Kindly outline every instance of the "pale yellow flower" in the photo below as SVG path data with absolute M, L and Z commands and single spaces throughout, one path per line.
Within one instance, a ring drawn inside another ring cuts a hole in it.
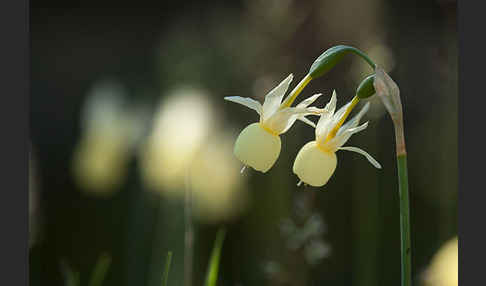
M 454 237 L 445 243 L 437 252 L 433 257 L 431 262 L 426 271 L 425 280 L 425 286 L 458 286 L 458 238 Z
M 303 182 L 312 186 L 323 186 L 330 178 L 336 169 L 337 163 L 336 151 L 341 150 L 353 151 L 365 156 L 371 164 L 377 168 L 381 168 L 380 164 L 365 151 L 356 147 L 341 147 L 352 135 L 367 128 L 368 122 L 358 126 L 359 121 L 369 108 L 368 102 L 359 113 L 345 124 L 343 122 L 357 101 L 353 101 L 347 104 L 335 112 L 337 100 L 335 90 L 331 99 L 322 112 L 315 130 L 316 140 L 308 143 L 302 147 L 297 156 L 293 166 L 293 171 L 299 178 Z
M 241 104 L 256 111 L 260 116 L 260 121 L 249 125 L 241 132 L 236 141 L 234 148 L 234 152 L 236 156 L 245 166 L 249 166 L 258 171 L 267 172 L 273 165 L 279 156 L 281 148 L 281 141 L 279 135 L 285 133 L 293 124 L 296 120 L 300 120 L 314 127 L 316 125 L 311 121 L 304 117 L 313 114 L 318 114 L 322 111 L 314 107 L 308 107 L 322 94 L 316 94 L 303 101 L 295 107 L 288 107 L 282 104 L 282 100 L 293 78 L 291 74 L 266 95 L 263 105 L 253 99 L 236 96 L 225 97 L 226 100 Z

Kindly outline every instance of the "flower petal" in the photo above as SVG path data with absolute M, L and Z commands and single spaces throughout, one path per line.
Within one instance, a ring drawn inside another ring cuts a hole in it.
M 273 89 L 266 95 L 265 100 L 263 106 L 263 120 L 266 120 L 276 112 L 280 106 L 282 100 L 293 78 L 293 74 L 291 74 L 281 82 L 278 86 Z
M 310 115 L 309 109 L 303 108 L 291 107 L 287 107 L 281 110 L 280 110 L 275 113 L 269 118 L 263 122 L 263 125 L 271 130 L 277 134 L 281 134 L 286 132 L 300 116 Z
M 299 120 L 313 127 L 314 129 L 316 126 L 316 124 L 310 120 L 308 119 L 304 116 L 300 116 L 296 119 Z
M 323 94 L 321 93 L 317 94 L 316 94 L 306 99 L 299 103 L 296 107 L 307 107 L 311 104 L 319 97 Z
M 358 126 L 360 120 L 369 109 L 370 104 L 369 102 L 364 105 L 364 107 L 359 111 L 360 112 L 351 119 L 342 125 L 340 129 L 338 130 L 337 135 L 338 135 L 343 132 L 347 129 L 353 128 L 357 126 Z
M 262 105 L 257 101 L 248 97 L 232 96 L 227 96 L 229 97 L 224 97 L 224 99 L 233 102 L 238 103 L 256 111 L 259 115 L 262 115 Z
M 318 111 L 313 111 L 315 110 L 311 108 L 307 108 L 309 112 L 310 113 L 298 114 L 293 114 L 291 118 L 287 121 L 287 124 L 283 131 L 281 131 L 281 135 L 282 134 L 288 131 L 293 124 L 294 124 L 296 120 L 299 120 L 309 125 L 314 128 L 316 127 L 315 123 L 305 117 L 305 116 L 312 115 L 320 115 L 318 114 L 322 111 L 317 109 L 316 110 Z
M 324 110 L 321 114 L 320 118 L 317 124 L 315 131 L 316 139 L 321 137 L 325 137 L 329 131 L 330 130 L 329 125 L 331 119 L 332 119 L 336 106 L 337 100 L 337 96 L 335 90 L 334 90 L 331 98 L 329 102 L 325 107 Z
M 338 134 L 328 142 L 326 143 L 329 148 L 333 149 L 337 149 L 346 143 L 352 135 L 361 131 L 367 128 L 368 126 L 368 122 L 366 122 L 361 125 L 357 127 L 345 129 L 344 131 L 339 134 Z
M 348 102 L 348 103 L 341 107 L 333 116 L 331 122 L 332 127 L 334 128 L 342 118 L 346 112 L 351 103 L 352 102 Z
M 345 146 L 347 147 L 340 147 L 339 150 L 343 150 L 355 152 L 360 154 L 366 157 L 369 162 L 376 168 L 380 169 L 382 168 L 380 164 L 369 154 L 365 151 L 359 148 L 355 147 Z

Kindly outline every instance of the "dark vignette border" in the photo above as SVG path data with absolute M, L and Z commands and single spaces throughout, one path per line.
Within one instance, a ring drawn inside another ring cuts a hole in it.
M 2 178 L 3 196 L 0 200 L 0 216 L 1 236 L 0 251 L 3 262 L 0 272 L 0 285 L 27 285 L 28 273 L 28 143 L 28 96 L 30 89 L 29 69 L 30 61 L 28 25 L 29 21 L 28 2 L 24 0 L 3 1 L 0 10 L 0 29 L 3 40 L 0 46 L 1 51 L 0 66 L 2 72 L 1 89 L 4 101 L 0 119 L 3 132 L 2 149 Z M 484 247 L 484 215 L 482 211 L 484 203 L 484 158 L 482 134 L 484 129 L 484 93 L 482 86 L 484 79 L 483 56 L 485 48 L 484 41 L 484 23 L 479 23 L 483 16 L 485 3 L 481 1 L 458 1 L 459 53 L 459 169 L 459 275 L 460 285 L 481 285 Z M 469 138 L 465 140 L 465 134 L 469 134 Z
M 0 46 L 0 79 L 0 89 L 2 101 L 0 114 L 1 148 L 2 167 L 1 173 L 0 226 L 0 249 L 2 264 L 0 268 L 0 285 L 27 285 L 28 277 L 28 111 L 28 95 L 30 90 L 29 75 L 30 58 L 29 53 L 29 3 L 25 0 L 1 1 L 0 10 L 0 34 L 2 38 Z
M 483 116 L 485 112 L 484 67 L 485 61 L 484 53 L 485 49 L 484 32 L 484 13 L 486 5 L 483 1 L 458 1 L 459 60 L 459 128 L 458 132 L 459 160 L 459 215 L 459 285 L 484 285 L 484 279 L 485 227 L 485 189 L 484 185 L 485 169 L 484 161 L 486 157 L 482 151 L 484 144 L 483 136 L 485 130 L 484 125 L 486 121 Z

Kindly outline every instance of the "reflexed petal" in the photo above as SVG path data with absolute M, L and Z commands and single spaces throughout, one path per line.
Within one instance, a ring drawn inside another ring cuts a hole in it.
M 290 128 L 301 115 L 300 116 L 297 114 L 293 114 L 287 121 L 285 127 L 279 134 L 282 134 L 288 131 Z
M 291 74 L 285 79 L 276 87 L 267 94 L 263 106 L 263 120 L 266 120 L 276 112 L 280 106 L 282 100 L 293 78 L 293 74 Z
M 329 126 L 330 120 L 332 119 L 336 106 L 337 100 L 337 96 L 335 90 L 334 90 L 331 98 L 328 104 L 325 106 L 324 111 L 321 115 L 316 127 L 315 131 L 316 139 L 325 136 L 330 129 Z
M 360 120 L 369 109 L 370 103 L 366 103 L 364 107 L 360 110 L 358 114 L 341 126 L 337 133 L 337 137 L 341 133 L 347 129 L 353 128 L 357 126 L 358 126 Z
M 330 101 L 326 106 L 325 108 L 329 113 L 334 114 L 337 102 L 337 94 L 335 90 L 333 90 L 333 93 Z
M 314 128 L 316 127 L 315 123 L 305 117 L 305 116 L 314 115 L 319 115 L 319 114 L 322 110 L 313 111 L 313 109 L 311 108 L 307 108 L 309 112 L 308 113 L 300 114 L 294 114 L 288 121 L 286 126 L 282 132 L 279 134 L 282 134 L 288 131 L 293 124 L 294 124 L 296 120 L 299 120 L 309 125 Z
M 355 147 L 351 147 L 347 146 L 348 147 L 340 147 L 339 150 L 345 150 L 355 152 L 360 154 L 366 157 L 369 162 L 375 167 L 379 169 L 381 169 L 382 168 L 380 164 L 369 154 L 365 151 L 359 148 Z
M 308 115 L 309 111 L 305 108 L 287 107 L 278 111 L 268 119 L 263 122 L 263 125 L 277 134 L 281 134 L 287 131 L 299 117 L 299 115 Z
M 314 129 L 316 126 L 316 124 L 310 120 L 308 119 L 304 116 L 299 116 L 297 119 L 313 127 Z
M 307 108 L 312 115 L 319 115 L 319 117 L 322 113 L 326 112 L 325 109 L 321 109 L 313 106 L 309 107 L 307 107 Z
M 306 99 L 299 103 L 296 107 L 307 107 L 311 104 L 319 97 L 323 94 L 321 93 L 317 94 L 316 94 Z
M 345 129 L 344 131 L 339 134 L 339 131 L 338 133 L 335 137 L 328 142 L 326 143 L 329 147 L 331 149 L 337 149 L 341 146 L 345 144 L 353 134 L 357 133 L 367 128 L 368 124 L 368 122 L 366 122 L 361 125 L 357 127 Z
M 315 123 L 305 117 L 305 116 L 310 115 L 312 114 L 294 114 L 287 122 L 287 123 L 286 127 L 282 130 L 280 134 L 282 134 L 288 131 L 293 124 L 294 124 L 296 120 L 299 120 L 309 125 L 314 128 L 316 127 Z
M 256 111 L 259 115 L 262 115 L 262 105 L 257 101 L 253 99 L 247 97 L 233 96 L 227 96 L 229 97 L 224 97 L 224 99 L 233 102 L 238 103 Z

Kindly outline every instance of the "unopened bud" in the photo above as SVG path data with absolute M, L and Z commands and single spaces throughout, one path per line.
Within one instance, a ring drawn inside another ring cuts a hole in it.
M 353 47 L 349 46 L 342 45 L 338 45 L 330 48 L 318 57 L 312 65 L 309 71 L 309 76 L 314 79 L 323 75 L 333 68 L 342 58 L 345 54 L 349 53 L 353 53 L 363 58 L 373 69 L 376 66 L 371 60 L 368 56 L 361 51 Z
M 361 82 L 356 91 L 356 94 L 358 98 L 362 99 L 367 98 L 375 94 L 376 93 L 373 83 L 374 85 L 374 81 L 375 75 L 373 74 L 367 77 Z

